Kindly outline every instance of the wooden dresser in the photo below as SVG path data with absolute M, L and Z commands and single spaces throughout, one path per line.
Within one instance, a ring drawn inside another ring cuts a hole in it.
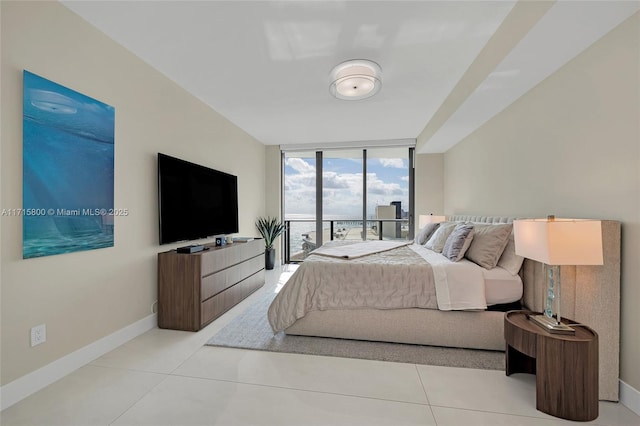
M 237 242 L 220 247 L 206 246 L 208 250 L 191 254 L 178 253 L 174 250 L 158 254 L 158 327 L 163 328 L 190 331 L 198 331 L 237 304 L 264 284 L 265 280 L 264 263 L 264 242 L 261 238 L 246 242 Z

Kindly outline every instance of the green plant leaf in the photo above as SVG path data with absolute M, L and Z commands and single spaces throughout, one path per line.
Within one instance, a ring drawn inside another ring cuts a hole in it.
M 283 223 L 281 223 L 277 217 L 260 217 L 256 220 L 255 225 L 256 227 L 265 241 L 265 248 L 269 249 L 273 248 L 273 244 L 276 238 L 280 236 L 284 232 L 285 228 Z

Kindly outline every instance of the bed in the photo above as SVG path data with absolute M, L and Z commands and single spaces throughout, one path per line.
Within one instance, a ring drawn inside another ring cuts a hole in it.
M 541 264 L 525 259 L 517 271 L 508 271 L 503 268 L 482 268 L 465 259 L 455 263 L 458 271 L 444 273 L 470 278 L 481 276 L 481 284 L 473 284 L 470 293 L 477 293 L 478 285 L 482 290 L 484 303 L 475 296 L 469 300 L 444 297 L 453 307 L 442 311 L 439 283 L 437 277 L 432 284 L 439 289 L 434 294 L 431 288 L 419 291 L 417 295 L 410 293 L 411 285 L 405 288 L 394 285 L 391 292 L 376 299 L 375 293 L 356 288 L 346 298 L 357 299 L 346 304 L 340 291 L 355 285 L 357 275 L 347 274 L 351 264 L 360 263 L 367 276 L 361 281 L 383 283 L 417 280 L 420 275 L 443 275 L 436 266 L 431 273 L 423 269 L 413 275 L 407 275 L 409 266 L 396 264 L 386 259 L 381 266 L 376 261 L 386 258 L 383 253 L 368 254 L 353 260 L 340 259 L 340 250 L 335 257 L 317 253 L 305 261 L 283 288 L 269 309 L 269 319 L 275 331 L 283 331 L 287 334 L 479 349 L 504 351 L 504 311 L 492 310 L 492 306 L 520 301 L 525 309 L 541 310 L 545 285 Z M 620 223 L 615 221 L 602 221 L 605 262 L 604 266 L 562 267 L 562 315 L 590 325 L 599 334 L 600 362 L 600 399 L 618 401 L 620 252 Z M 514 218 L 502 217 L 452 216 L 446 219 L 453 223 L 475 223 L 478 227 L 490 224 L 510 224 Z M 419 263 L 423 247 L 402 246 L 388 251 L 402 253 L 411 257 L 410 263 Z M 446 294 L 454 294 L 465 285 L 446 276 L 444 282 L 452 281 L 453 289 L 447 289 Z M 388 304 L 388 299 L 399 299 L 399 304 Z M 284 315 L 285 319 L 279 322 L 275 318 Z M 406 305 L 407 298 L 416 306 Z M 300 281 L 308 283 L 302 286 L 295 284 Z M 309 278 L 314 285 L 308 286 Z M 513 249 L 507 245 L 504 250 Z

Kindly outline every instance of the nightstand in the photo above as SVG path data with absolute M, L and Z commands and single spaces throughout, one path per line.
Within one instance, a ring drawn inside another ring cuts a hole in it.
M 598 334 L 588 327 L 581 325 L 575 327 L 575 334 L 551 334 L 529 320 L 528 316 L 536 313 L 528 311 L 508 311 L 504 318 L 504 329 L 506 344 L 506 376 L 516 373 L 530 373 L 536 375 L 536 408 L 540 411 L 561 418 L 577 421 L 589 421 L 598 418 Z M 577 322 L 563 318 L 563 323 L 570 325 Z

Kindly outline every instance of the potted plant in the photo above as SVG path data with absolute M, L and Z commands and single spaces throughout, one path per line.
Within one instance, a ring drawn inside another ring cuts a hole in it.
M 275 217 L 259 217 L 255 223 L 256 227 L 263 238 L 265 242 L 265 268 L 268 270 L 273 270 L 275 263 L 275 250 L 273 246 L 275 239 L 283 233 L 285 229 L 284 225 Z

